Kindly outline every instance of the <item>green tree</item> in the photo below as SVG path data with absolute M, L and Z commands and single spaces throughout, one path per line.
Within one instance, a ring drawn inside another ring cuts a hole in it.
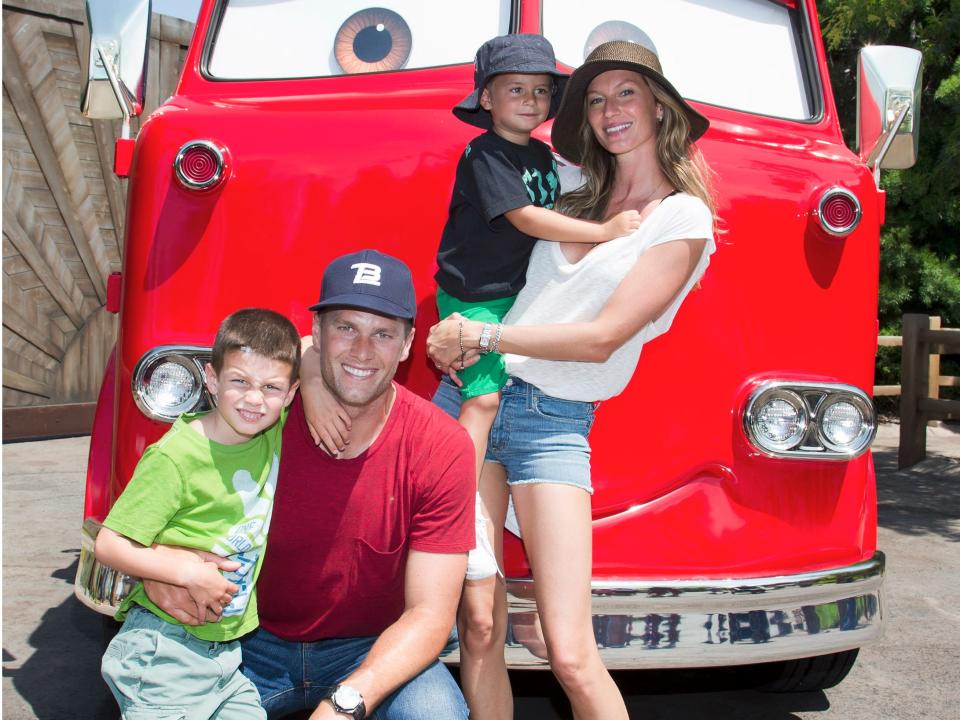
M 900 334 L 902 313 L 918 312 L 942 316 L 944 326 L 960 327 L 960 96 L 960 0 L 822 0 L 818 8 L 838 110 L 846 138 L 852 147 L 855 130 L 856 106 L 856 66 L 858 49 L 868 44 L 903 45 L 921 50 L 923 57 L 923 79 L 920 118 L 920 146 L 918 162 L 913 168 L 902 171 L 883 171 L 881 183 L 887 194 L 886 224 L 881 235 L 880 320 L 882 334 Z M 899 350 L 892 348 L 880 348 L 877 383 L 899 382 Z

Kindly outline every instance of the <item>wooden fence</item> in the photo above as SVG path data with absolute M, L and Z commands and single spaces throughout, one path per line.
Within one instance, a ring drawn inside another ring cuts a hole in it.
M 901 384 L 874 386 L 874 396 L 900 396 L 900 432 L 898 464 L 901 469 L 922 461 L 926 455 L 926 427 L 931 421 L 960 418 L 960 401 L 940 399 L 940 387 L 960 387 L 960 377 L 940 375 L 940 356 L 944 354 L 960 354 L 960 329 L 945 329 L 941 327 L 941 318 L 918 314 L 905 314 L 903 318 L 903 336 L 879 336 L 879 346 L 901 346 Z

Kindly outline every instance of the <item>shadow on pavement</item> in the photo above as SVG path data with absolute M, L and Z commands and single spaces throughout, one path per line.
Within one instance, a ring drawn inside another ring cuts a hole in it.
M 637 671 L 613 671 L 612 676 L 625 697 L 630 716 L 647 720 L 797 720 L 799 712 L 816 712 L 828 710 L 831 705 L 823 692 L 784 694 L 765 693 L 752 689 L 764 679 L 748 669 L 716 668 L 708 670 Z M 515 696 L 515 718 L 573 718 L 570 708 L 556 680 L 548 672 L 511 672 Z
M 19 695 L 32 709 L 37 720 L 115 720 L 119 715 L 116 705 L 99 672 L 104 627 L 102 617 L 84 606 L 72 595 L 58 606 L 47 610 L 37 628 L 28 638 L 28 644 L 36 650 L 19 668 L 3 668 L 3 677 L 10 677 Z M 72 583 L 76 572 L 78 551 L 72 551 L 72 565 L 52 573 L 53 577 Z M 4 652 L 5 661 L 10 653 Z
M 928 451 L 927 460 L 902 471 L 897 470 L 897 450 L 893 449 L 875 449 L 873 453 L 877 474 L 879 525 L 903 534 L 914 535 L 926 533 L 934 533 L 954 542 L 960 541 L 960 463 L 954 458 Z M 960 443 L 960 433 L 957 438 Z

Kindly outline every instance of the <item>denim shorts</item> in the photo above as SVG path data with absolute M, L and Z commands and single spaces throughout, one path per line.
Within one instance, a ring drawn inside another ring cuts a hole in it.
M 486 461 L 499 463 L 505 468 L 508 484 L 512 486 L 537 483 L 550 483 L 572 485 L 592 493 L 588 436 L 594 419 L 595 403 L 554 398 L 520 379 L 512 376 L 503 388 L 499 409 L 490 433 Z M 444 378 L 433 397 L 433 402 L 454 418 L 459 416 L 460 396 L 458 390 L 448 378 Z

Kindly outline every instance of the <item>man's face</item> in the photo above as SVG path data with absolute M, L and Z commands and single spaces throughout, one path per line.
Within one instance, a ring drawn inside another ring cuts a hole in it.
M 315 316 L 313 330 L 315 344 L 320 348 L 321 372 L 325 384 L 342 404 L 360 408 L 371 404 L 388 389 L 399 364 L 408 357 L 414 333 L 412 327 L 407 333 L 407 323 L 402 320 L 355 309 L 344 308 L 328 310 Z

